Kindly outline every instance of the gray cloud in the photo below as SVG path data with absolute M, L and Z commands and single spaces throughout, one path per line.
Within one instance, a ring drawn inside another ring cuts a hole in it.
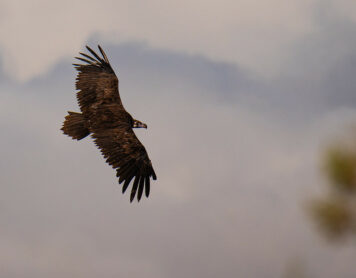
M 242 64 L 264 75 L 273 76 L 284 71 L 282 64 L 290 55 L 290 47 L 315 29 L 314 15 L 320 8 L 320 2 L 327 2 L 329 9 L 333 12 L 354 6 L 345 1 L 293 0 L 288 1 L 274 0 L 257 2 L 244 0 L 212 2 L 198 0 L 182 1 L 175 3 L 158 0 L 153 0 L 148 4 L 141 1 L 124 0 L 116 1 L 107 0 L 99 2 L 95 1 L 65 1 L 49 3 L 43 0 L 13 2 L 8 0 L 3 0 L 1 8 L 3 15 L 0 20 L 0 44 L 5 52 L 5 68 L 12 76 L 21 80 L 27 80 L 46 71 L 51 66 L 80 46 L 94 32 L 99 32 L 105 39 L 117 43 L 139 40 L 148 42 L 152 47 L 188 53 L 198 53 L 219 61 L 227 61 Z M 347 13 L 346 18 L 355 19 L 354 13 Z
M 356 272 L 353 265 L 354 251 L 344 250 L 335 253 L 317 241 L 311 226 L 306 220 L 302 207 L 303 200 L 317 190 L 312 186 L 318 183 L 318 147 L 325 135 L 341 129 L 339 123 L 353 120 L 355 112 L 334 101 L 330 103 L 328 113 L 322 109 L 312 109 L 318 102 L 330 100 L 323 90 L 308 90 L 314 97 L 303 93 L 313 76 L 293 74 L 294 67 L 284 80 L 267 81 L 233 65 L 212 62 L 202 57 L 152 49 L 142 44 L 104 45 L 120 78 L 120 92 L 126 108 L 136 117 L 148 123 L 149 130 L 137 133 L 148 149 L 159 178 L 153 185 L 152 195 L 138 204 L 129 204 L 127 195 L 122 195 L 112 169 L 106 165 L 90 139 L 77 143 L 62 135 L 59 130 L 66 110 L 77 110 L 74 92 L 74 74 L 70 59 L 63 60 L 48 73 L 29 82 L 21 84 L 1 85 L 0 104 L 0 126 L 3 131 L 2 146 L 0 201 L 0 268 L 2 277 L 115 277 L 119 276 L 146 277 L 280 277 L 291 256 L 303 256 L 314 277 L 351 277 Z M 325 88 L 329 79 L 322 77 L 315 89 Z M 302 120 L 309 104 L 308 123 Z M 347 71 L 347 64 L 338 66 Z M 333 71 L 332 66 L 325 74 Z
M 160 179 L 154 183 L 151 198 L 138 204 L 129 204 L 127 195 L 122 195 L 111 168 L 106 165 L 90 139 L 77 143 L 62 135 L 59 130 L 67 110 L 77 110 L 74 94 L 74 72 L 71 58 L 57 59 L 75 50 L 92 31 L 92 15 L 101 10 L 95 3 L 87 2 L 86 14 L 89 20 L 73 16 L 81 6 L 69 8 L 62 4 L 57 14 L 43 13 L 44 18 L 51 16 L 48 26 L 43 25 L 43 14 L 34 20 L 32 10 L 44 4 L 39 1 L 28 9 L 15 9 L 33 30 L 23 36 L 11 29 L 3 29 L 1 66 L 5 58 L 15 64 L 0 73 L 0 119 L 2 154 L 0 165 L 0 277 L 7 277 L 158 277 L 281 277 L 291 258 L 301 256 L 311 277 L 353 277 L 356 270 L 354 266 L 355 250 L 351 247 L 335 249 L 321 242 L 303 212 L 303 201 L 319 191 L 318 158 L 320 147 L 326 139 L 343 130 L 343 126 L 355 120 L 355 23 L 352 16 L 341 16 L 328 6 L 306 5 L 307 1 L 277 9 L 260 9 L 266 16 L 259 21 L 261 25 L 269 24 L 265 29 L 255 26 L 256 13 L 243 11 L 246 24 L 232 35 L 215 29 L 208 29 L 218 21 L 212 20 L 210 26 L 196 24 L 187 33 L 175 23 L 169 37 L 162 35 L 165 28 L 155 28 L 161 19 L 153 24 L 137 24 L 117 24 L 117 9 L 107 3 L 99 29 L 112 30 L 110 26 L 124 26 L 119 37 L 132 42 L 125 34 L 135 34 L 132 41 L 145 39 L 149 43 L 103 44 L 120 78 L 120 90 L 126 108 L 136 117 L 148 123 L 148 132 L 137 131 L 148 150 Z M 177 47 L 189 53 L 197 52 L 231 61 L 242 60 L 259 73 L 280 64 L 277 76 L 267 79 L 233 63 L 217 63 L 202 56 L 151 48 L 152 44 L 172 50 L 172 45 L 193 34 L 195 29 L 206 33 Z M 48 71 L 24 83 L 17 83 L 8 76 L 9 71 L 18 76 L 34 76 L 55 61 L 59 62 Z M 10 11 L 0 19 L 2 24 L 21 26 Z M 62 31 L 64 12 L 78 28 Z M 107 40 L 100 34 L 89 39 L 91 45 Z M 306 10 L 314 12 L 310 27 L 304 16 Z M 51 44 L 39 46 L 38 41 L 52 37 Z M 219 48 L 215 41 L 229 46 L 227 50 Z M 235 42 L 226 42 L 225 37 L 236 38 Z M 212 9 L 205 12 L 214 14 L 221 9 Z M 255 9 L 250 1 L 246 11 Z M 231 9 L 233 17 L 242 19 Z M 187 20 L 187 26 L 191 27 L 192 20 Z M 302 20 L 294 21 L 302 13 Z M 156 31 L 147 35 L 147 29 Z M 171 17 L 173 21 L 183 17 Z

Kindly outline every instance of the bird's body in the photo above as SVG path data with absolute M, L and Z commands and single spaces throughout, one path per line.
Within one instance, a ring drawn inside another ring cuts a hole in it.
M 65 134 L 77 140 L 81 140 L 90 134 L 94 139 L 95 143 L 101 151 L 107 163 L 116 169 L 120 184 L 124 182 L 123 187 L 124 193 L 133 179 L 133 184 L 131 192 L 130 201 L 132 201 L 137 193 L 137 199 L 140 200 L 144 189 L 147 197 L 150 191 L 150 178 L 156 179 L 156 175 L 153 169 L 151 162 L 145 149 L 134 133 L 132 129 L 142 127 L 147 128 L 147 125 L 136 120 L 124 109 L 120 97 L 118 87 L 118 80 L 103 50 L 98 46 L 103 58 L 99 57 L 93 50 L 87 47 L 93 57 L 83 53 L 79 53 L 85 58 L 77 57 L 76 58 L 88 64 L 74 64 L 79 73 L 76 80 L 77 98 L 80 109 L 82 113 L 70 112 L 65 118 L 62 129 Z

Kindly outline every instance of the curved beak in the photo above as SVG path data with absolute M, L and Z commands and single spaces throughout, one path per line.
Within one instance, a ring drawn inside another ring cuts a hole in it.
M 141 122 L 137 120 L 134 120 L 133 124 L 133 128 L 146 128 L 147 130 L 147 126 L 146 124 Z

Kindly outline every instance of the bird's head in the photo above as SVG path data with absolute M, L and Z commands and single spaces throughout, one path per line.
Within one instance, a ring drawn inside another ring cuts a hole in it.
M 133 128 L 146 128 L 147 130 L 147 126 L 146 124 L 139 121 L 135 119 L 133 119 L 132 129 Z

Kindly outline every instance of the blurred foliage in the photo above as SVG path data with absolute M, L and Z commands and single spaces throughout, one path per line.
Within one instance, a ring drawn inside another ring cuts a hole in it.
M 343 149 L 340 147 L 332 147 L 326 152 L 325 159 L 325 171 L 330 181 L 332 186 L 339 190 L 351 191 L 355 191 L 356 187 L 356 154 L 351 150 L 347 148 Z
M 312 207 L 312 212 L 314 217 L 318 223 L 320 228 L 324 231 L 329 238 L 337 238 L 346 235 L 350 230 L 352 226 L 352 214 L 349 208 L 342 199 L 329 199 L 327 200 L 317 200 L 313 202 Z
M 356 144 L 351 145 L 339 143 L 339 144 L 328 148 L 325 152 L 323 159 L 323 172 L 330 185 L 329 194 L 321 199 L 313 200 L 310 208 L 312 216 L 320 228 L 320 229 L 328 238 L 335 239 L 339 239 L 347 237 L 349 235 L 356 235 L 356 163 Z

